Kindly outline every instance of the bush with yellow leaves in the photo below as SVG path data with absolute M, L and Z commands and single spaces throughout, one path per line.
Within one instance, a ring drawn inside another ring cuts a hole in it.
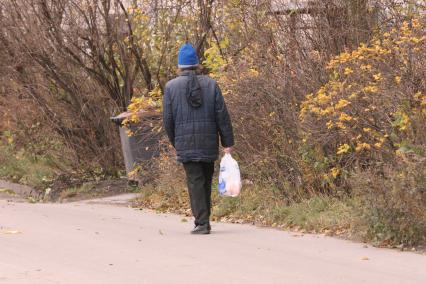
M 424 157 L 426 152 L 426 35 L 425 23 L 417 19 L 403 22 L 401 26 L 375 37 L 371 44 L 363 44 L 353 51 L 340 54 L 330 61 L 327 68 L 330 72 L 330 80 L 315 93 L 308 95 L 302 104 L 300 116 L 304 129 L 306 147 L 316 150 L 316 158 L 309 157 L 309 163 L 314 159 L 327 163 L 318 177 L 326 180 L 332 186 L 341 183 L 347 173 L 355 168 L 362 169 L 374 168 L 378 170 L 382 165 L 394 162 L 399 156 L 410 153 Z

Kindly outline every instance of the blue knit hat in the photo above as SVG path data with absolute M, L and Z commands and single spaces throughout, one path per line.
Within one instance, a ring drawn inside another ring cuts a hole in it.
M 196 51 L 193 46 L 189 43 L 184 43 L 181 47 L 179 51 L 178 58 L 178 67 L 181 68 L 185 68 L 197 66 L 199 65 L 199 60 Z

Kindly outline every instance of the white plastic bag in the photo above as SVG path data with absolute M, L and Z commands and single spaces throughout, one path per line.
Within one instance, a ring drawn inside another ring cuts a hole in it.
M 226 153 L 221 160 L 220 165 L 220 169 L 218 189 L 220 196 L 228 196 L 235 197 L 239 195 L 242 187 L 241 180 L 240 172 L 238 164 L 236 160 L 232 158 L 231 154 Z

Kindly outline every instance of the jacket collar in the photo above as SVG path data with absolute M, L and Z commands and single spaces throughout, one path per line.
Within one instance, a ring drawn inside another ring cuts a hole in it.
M 188 76 L 192 74 L 198 75 L 198 72 L 195 70 L 186 70 L 179 72 L 179 76 Z

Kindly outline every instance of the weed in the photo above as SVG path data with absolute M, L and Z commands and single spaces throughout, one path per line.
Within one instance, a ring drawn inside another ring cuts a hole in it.
M 18 183 L 32 186 L 40 189 L 45 187 L 53 180 L 55 173 L 55 162 L 52 157 L 46 156 L 36 157 L 22 149 L 21 150 L 17 150 L 10 146 L 5 146 L 0 144 L 0 177 Z

